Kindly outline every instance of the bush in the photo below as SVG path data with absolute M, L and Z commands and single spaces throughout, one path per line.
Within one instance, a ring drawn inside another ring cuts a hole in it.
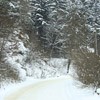
M 0 87 L 3 83 L 8 82 L 16 82 L 20 80 L 19 74 L 17 70 L 11 67 L 6 64 L 2 63 L 0 63 Z
M 74 59 L 75 63 L 75 69 L 78 76 L 78 80 L 82 82 L 85 86 L 90 86 L 90 85 L 94 87 L 100 87 L 100 56 L 98 56 L 94 53 L 92 53 L 86 50 L 80 50 L 77 52 L 78 51 L 73 51 L 73 55 L 72 58 Z

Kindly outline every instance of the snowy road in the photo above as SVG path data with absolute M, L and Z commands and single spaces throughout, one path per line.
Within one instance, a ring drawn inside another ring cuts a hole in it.
M 34 83 L 28 86 L 24 87 L 21 88 L 15 91 L 7 96 L 5 96 L 4 100 L 99 100 L 100 98 L 97 97 L 99 96 L 94 96 L 92 93 L 92 96 L 90 92 L 90 94 L 88 93 L 89 91 L 86 92 L 86 90 L 82 90 L 82 91 L 77 89 L 76 86 L 74 86 L 73 80 L 71 76 L 67 75 L 66 77 L 63 77 L 52 79 L 41 81 L 34 84 Z
M 66 95 L 62 93 L 65 93 L 65 88 L 60 87 L 65 85 L 65 82 L 63 82 L 67 79 L 70 79 L 70 77 L 61 77 L 63 78 L 59 78 L 55 80 L 56 79 L 48 80 L 44 81 L 36 83 L 37 84 L 33 84 L 24 88 L 20 89 L 9 95 L 4 98 L 4 100 L 66 100 Z

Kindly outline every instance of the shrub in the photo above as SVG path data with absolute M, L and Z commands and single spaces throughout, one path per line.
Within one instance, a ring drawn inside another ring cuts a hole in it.
M 100 87 L 100 56 L 99 56 L 94 53 L 92 53 L 86 50 L 81 50 L 83 49 L 79 50 L 77 53 L 77 51 L 73 51 L 73 55 L 72 58 L 74 59 L 75 63 L 75 69 L 78 76 L 78 80 L 82 82 L 85 86 L 90 86 L 90 85 L 94 87 Z
M 19 74 L 17 70 L 11 67 L 6 64 L 2 63 L 0 63 L 0 85 L 1 87 L 2 83 L 9 82 L 16 82 L 20 80 Z

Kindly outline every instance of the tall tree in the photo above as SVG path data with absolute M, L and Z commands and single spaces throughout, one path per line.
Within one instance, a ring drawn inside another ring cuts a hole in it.
M 45 1 L 41 0 L 33 0 L 32 3 L 35 7 L 35 10 L 31 13 L 33 14 L 32 18 L 34 22 L 34 24 L 37 30 L 37 33 L 40 39 L 43 44 L 42 44 L 44 48 L 50 51 L 50 55 L 54 55 L 55 54 L 60 55 L 57 53 L 63 52 L 64 47 L 65 43 L 65 33 L 63 33 L 63 28 L 61 28 L 65 25 L 66 21 L 67 8 L 68 2 L 63 0 L 52 0 L 54 1 L 49 0 Z

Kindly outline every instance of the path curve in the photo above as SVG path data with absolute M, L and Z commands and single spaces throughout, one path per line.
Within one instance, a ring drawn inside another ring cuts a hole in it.
M 67 91 L 65 90 L 64 85 L 66 84 L 65 81 L 71 78 L 69 77 L 71 76 L 65 76 L 67 77 L 62 77 L 55 79 L 46 80 L 38 82 L 39 83 L 32 84 L 28 86 L 21 88 L 16 91 L 15 91 L 12 93 L 6 96 L 5 96 L 4 100 L 66 100 L 66 95 L 68 99 L 69 100 L 71 99 L 67 96 L 68 95 L 63 93 Z M 61 87 L 62 86 L 64 87 Z

